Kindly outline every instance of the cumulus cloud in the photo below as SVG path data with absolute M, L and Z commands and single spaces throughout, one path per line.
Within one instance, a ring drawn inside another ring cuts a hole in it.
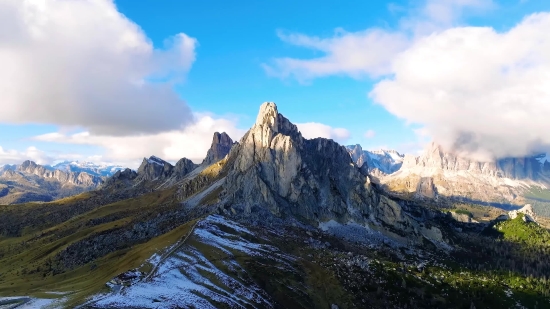
M 39 164 L 46 164 L 51 162 L 52 158 L 42 151 L 33 146 L 29 147 L 23 151 L 19 151 L 11 149 L 5 149 L 0 146 L 0 165 L 9 164 L 21 164 L 24 160 L 29 160 L 33 161 Z
M 398 32 L 406 36 L 408 40 L 405 47 L 386 53 L 384 76 L 375 80 L 375 85 L 369 94 L 373 101 L 407 122 L 422 127 L 423 140 L 427 135 L 444 147 L 461 155 L 484 161 L 502 157 L 523 156 L 550 150 L 550 124 L 547 120 L 550 110 L 550 31 L 550 13 L 537 13 L 526 17 L 511 29 L 501 32 L 489 27 L 470 27 L 461 25 L 463 15 L 470 11 L 479 11 L 495 8 L 494 2 L 487 0 L 427 0 L 415 13 L 401 19 Z M 344 73 L 352 77 L 362 70 L 372 75 L 379 72 L 368 65 L 358 63 L 350 68 L 341 61 L 334 60 L 329 52 L 325 58 L 284 60 L 284 65 L 270 67 L 286 76 L 320 77 L 327 75 L 308 66 L 328 57 L 334 61 L 330 65 L 342 69 L 328 74 Z M 337 37 L 326 39 L 295 35 L 291 41 L 306 42 L 303 46 L 330 51 L 344 46 Z M 348 45 L 347 55 L 378 53 L 383 52 L 369 49 L 354 49 L 352 45 Z M 359 38 L 369 30 L 348 35 Z M 298 62 L 300 66 L 286 64 Z M 327 48 L 324 44 L 335 44 Z
M 310 37 L 302 34 L 286 34 L 279 32 L 279 37 L 284 41 L 291 44 L 324 52 L 325 56 L 313 59 L 277 58 L 270 64 L 263 64 L 264 68 L 269 75 L 285 78 L 293 77 L 301 81 L 306 81 L 313 78 L 338 74 L 348 74 L 358 78 L 364 76 L 377 77 L 389 73 L 392 57 L 407 45 L 407 38 L 403 34 L 387 32 L 381 29 L 369 29 L 362 32 L 350 33 L 338 28 L 335 36 L 331 38 Z
M 104 154 L 95 158 L 96 161 L 112 162 L 133 168 L 137 168 L 144 157 L 155 155 L 165 160 L 173 163 L 182 158 L 186 157 L 196 162 L 201 162 L 210 146 L 214 132 L 225 132 L 234 140 L 239 140 L 246 131 L 236 128 L 236 120 L 221 118 L 206 114 L 196 114 L 194 122 L 183 129 L 167 131 L 155 134 L 146 134 L 126 137 L 96 134 L 87 131 L 71 134 L 60 132 L 54 132 L 34 137 L 34 140 L 66 144 L 88 145 L 97 146 L 105 150 Z
M 320 137 L 325 138 L 332 139 L 340 143 L 344 143 L 350 138 L 351 134 L 347 129 L 341 128 L 334 128 L 324 124 L 312 122 L 308 123 L 302 123 L 296 124 L 301 133 L 304 138 L 311 139 Z
M 438 30 L 445 29 L 457 23 L 465 11 L 480 11 L 489 9 L 494 6 L 492 0 L 426 0 L 422 6 L 408 8 L 411 13 L 400 20 L 398 29 L 393 31 L 380 28 L 371 28 L 356 32 L 348 32 L 341 28 L 335 29 L 334 37 L 322 38 L 296 33 L 286 33 L 278 30 L 277 35 L 283 42 L 321 52 L 323 56 L 311 59 L 302 59 L 286 57 L 272 59 L 271 63 L 266 63 L 262 65 L 268 75 L 283 78 L 293 77 L 302 82 L 307 82 L 314 78 L 336 75 L 348 75 L 355 78 L 368 77 L 374 78 L 393 73 L 392 64 L 394 57 L 409 47 L 418 36 L 426 35 Z M 388 9 L 393 12 L 404 10 L 402 7 L 389 4 Z
M 530 15 L 509 31 L 500 33 L 490 28 L 472 27 L 454 28 L 423 38 L 394 60 L 394 76 L 378 83 L 370 94 L 373 99 L 395 115 L 413 123 L 422 124 L 432 137 L 446 148 L 482 159 L 490 159 L 494 157 L 519 156 L 550 149 L 550 123 L 548 119 L 550 112 L 550 33 L 544 29 L 550 29 L 550 12 Z
M 38 1 L 4 0 L 0 2 L 0 82 L 1 109 L 0 121 L 8 123 L 42 123 L 82 127 L 94 134 L 123 135 L 158 132 L 177 129 L 193 120 L 188 106 L 173 91 L 170 82 L 181 81 L 195 60 L 196 40 L 181 32 L 166 40 L 164 49 L 155 49 L 140 27 L 120 13 L 112 0 L 48 0 Z
M 427 0 L 419 7 L 411 9 L 413 13 L 401 19 L 400 24 L 401 29 L 411 31 L 413 35 L 418 36 L 428 35 L 434 32 L 456 26 L 461 20 L 465 13 L 478 13 L 493 9 L 497 5 L 491 0 Z
M 370 139 L 376 136 L 376 132 L 373 130 L 367 130 L 364 135 L 365 138 Z

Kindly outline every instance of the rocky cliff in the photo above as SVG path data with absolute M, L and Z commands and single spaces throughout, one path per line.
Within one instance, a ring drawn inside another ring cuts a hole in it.
M 225 132 L 221 133 L 216 132 L 214 134 L 211 146 L 207 153 L 206 158 L 203 160 L 202 165 L 210 165 L 223 159 L 230 151 L 234 143 L 232 139 Z
M 361 145 L 357 144 L 357 145 L 348 146 L 346 147 L 353 161 L 360 167 L 367 165 L 369 172 L 374 173 L 387 174 L 391 174 L 400 169 L 403 163 L 404 155 L 401 154 L 394 150 L 380 150 L 370 151 L 362 149 Z
M 445 150 L 433 142 L 420 156 L 405 155 L 401 169 L 389 175 L 376 175 L 376 181 L 381 183 L 387 191 L 422 199 L 432 199 L 439 202 L 445 202 L 460 201 L 510 207 L 524 204 L 526 195 L 533 187 L 546 188 L 550 183 L 547 168 L 549 163 L 545 155 L 521 158 L 505 158 L 488 162 L 481 162 L 458 156 L 451 152 Z
M 26 161 L 19 165 L 4 166 L 0 171 L 0 184 L 4 184 L 5 188 L 0 200 L 0 204 L 10 204 L 36 201 L 41 202 L 45 202 L 95 189 L 102 184 L 104 178 L 96 176 L 83 172 L 68 172 L 37 164 L 32 161 Z
M 408 233 L 413 240 L 415 236 L 441 240 L 441 233 L 425 228 L 404 210 L 401 204 L 378 193 L 371 183 L 366 171 L 353 163 L 346 148 L 331 140 L 320 138 L 309 140 L 303 138 L 297 127 L 281 114 L 274 103 L 264 103 L 261 107 L 255 124 L 232 149 L 227 158 L 224 169 L 221 173 L 225 175 L 220 205 L 225 212 L 241 213 L 253 217 L 265 210 L 280 218 L 292 217 L 314 225 L 321 225 L 331 222 L 338 224 L 357 224 L 365 226 L 390 226 L 399 233 Z

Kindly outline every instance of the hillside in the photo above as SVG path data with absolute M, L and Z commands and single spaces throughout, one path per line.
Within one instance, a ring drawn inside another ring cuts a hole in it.
M 303 138 L 297 127 L 282 115 L 274 103 L 264 103 L 253 126 L 238 143 L 215 133 L 209 157 L 219 161 L 196 165 L 183 157 L 175 167 L 158 157 L 145 158 L 137 172 L 129 169 L 117 172 L 96 190 L 53 202 L 0 206 L 0 297 L 0 305 L 9 303 L 38 308 L 50 306 L 57 308 L 418 308 L 511 308 L 515 307 L 542 308 L 550 306 L 548 232 L 534 223 L 516 228 L 518 218 L 503 222 L 463 222 L 431 205 L 389 196 L 371 181 L 367 172 L 353 163 L 346 148 L 331 140 Z

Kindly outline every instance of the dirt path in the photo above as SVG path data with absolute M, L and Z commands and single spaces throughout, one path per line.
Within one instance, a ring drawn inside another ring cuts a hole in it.
M 150 281 L 152 276 L 157 270 L 160 264 L 164 262 L 167 258 L 182 247 L 185 243 L 188 238 L 192 235 L 195 228 L 198 223 L 202 221 L 206 217 L 203 217 L 198 219 L 193 225 L 188 233 L 180 238 L 173 247 L 173 248 L 161 255 L 159 262 L 155 264 L 152 270 L 146 275 L 142 281 Z M 74 309 L 86 308 L 86 306 L 90 306 L 106 297 L 110 296 L 111 293 L 106 293 L 103 297 L 90 300 L 81 305 L 78 306 Z M 120 293 L 123 291 L 125 286 L 121 285 L 115 285 L 111 287 L 112 293 Z M 31 299 L 29 298 L 25 303 Z
M 144 281 L 150 281 L 151 276 L 156 272 L 159 266 L 160 265 L 171 255 L 182 247 L 185 243 L 188 238 L 192 235 L 195 228 L 197 224 L 203 220 L 205 218 L 199 218 L 194 224 L 191 228 L 187 235 L 183 236 L 180 239 L 169 251 L 161 255 L 159 262 L 155 264 L 153 268 L 146 276 L 143 280 Z

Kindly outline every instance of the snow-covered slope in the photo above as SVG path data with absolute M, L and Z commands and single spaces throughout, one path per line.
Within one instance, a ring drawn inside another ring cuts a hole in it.
M 118 171 L 124 169 L 124 167 L 116 165 L 112 165 L 96 164 L 92 162 L 66 161 L 51 165 L 51 168 L 68 172 L 85 172 L 91 175 L 103 177 L 109 177 Z
M 294 258 L 281 252 L 275 247 L 252 239 L 262 240 L 255 233 L 240 225 L 221 216 L 212 215 L 197 224 L 191 235 L 168 250 L 166 254 L 153 256 L 149 261 L 155 265 L 152 273 L 137 280 L 130 286 L 111 284 L 112 292 L 95 296 L 86 304 L 98 308 L 219 308 L 273 308 L 273 301 L 267 293 L 250 279 L 246 263 L 247 257 L 263 260 L 267 263 L 276 263 L 281 271 L 293 272 L 292 262 Z M 301 289 L 289 285 L 290 289 Z
M 374 150 L 376 151 L 363 150 L 361 146 L 357 144 L 358 145 L 351 145 L 346 147 L 352 158 L 355 163 L 360 167 L 366 163 L 370 172 L 377 170 L 384 174 L 391 174 L 395 172 L 400 169 L 403 163 L 404 155 L 401 154 L 394 150 Z

